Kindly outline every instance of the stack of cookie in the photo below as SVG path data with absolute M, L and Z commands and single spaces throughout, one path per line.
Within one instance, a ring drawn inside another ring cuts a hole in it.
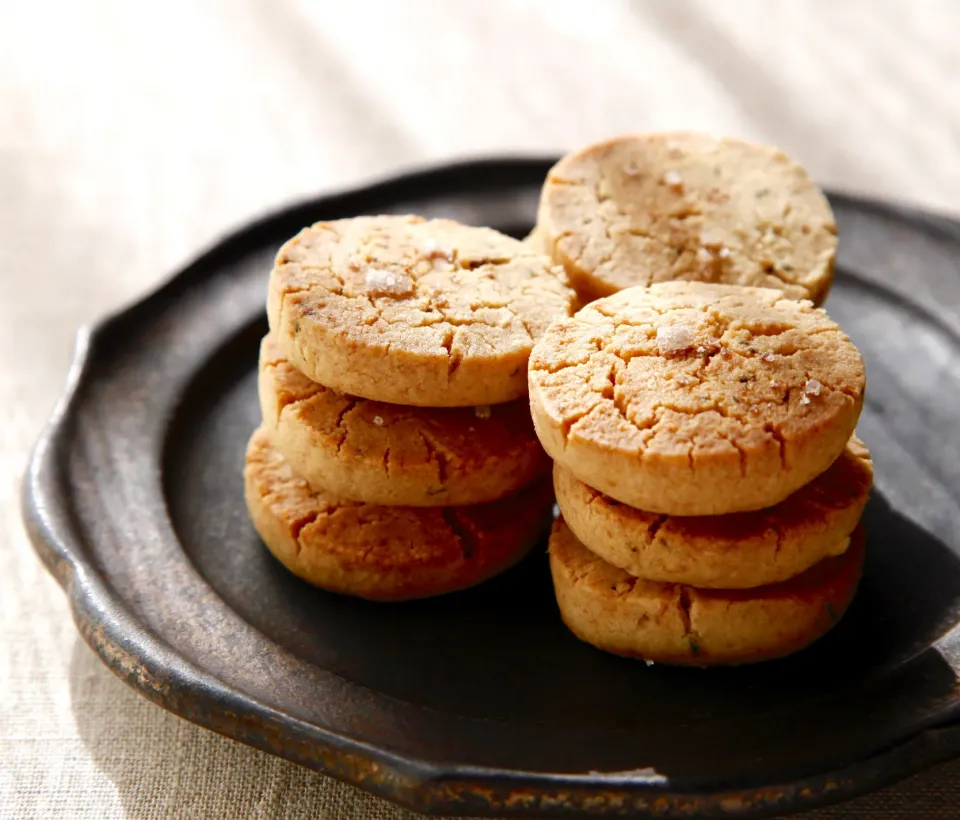
M 529 374 L 531 408 L 539 438 L 555 462 L 555 488 L 562 515 L 551 534 L 550 559 L 559 608 L 567 625 L 579 637 L 605 650 L 658 662 L 701 665 L 750 662 L 781 656 L 802 648 L 827 631 L 845 611 L 857 586 L 865 554 L 858 523 L 872 483 L 872 466 L 866 449 L 853 435 L 862 406 L 865 379 L 861 356 L 847 336 L 812 302 L 787 299 L 781 290 L 695 282 L 673 282 L 628 289 L 593 302 L 573 317 L 556 322 L 534 347 Z
M 536 229 L 527 242 L 563 266 L 584 304 L 628 287 L 664 281 L 701 281 L 777 288 L 792 298 L 824 302 L 831 284 L 838 236 L 832 210 L 820 189 L 801 166 L 776 149 L 734 139 L 687 133 L 629 135 L 586 147 L 562 159 L 549 173 L 542 190 Z
M 574 297 L 561 270 L 523 244 L 487 228 L 470 228 L 451 221 L 397 216 L 357 218 L 316 224 L 282 246 L 271 275 L 268 302 L 270 330 L 261 347 L 259 385 L 263 424 L 250 439 L 245 472 L 246 499 L 254 525 L 269 549 L 291 572 L 325 589 L 380 600 L 396 600 L 434 595 L 473 585 L 517 563 L 544 532 L 553 503 L 548 460 L 533 431 L 526 398 L 526 366 L 533 345 L 553 319 L 570 316 Z

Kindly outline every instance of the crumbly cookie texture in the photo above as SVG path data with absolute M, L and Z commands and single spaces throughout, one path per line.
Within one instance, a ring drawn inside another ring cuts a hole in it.
M 524 243 L 536 251 L 535 252 L 549 256 L 549 249 L 541 232 L 535 227 L 523 240 Z
M 674 280 L 693 280 L 779 288 L 792 298 L 823 302 L 831 285 L 837 246 L 836 224 L 827 199 L 801 166 L 776 149 L 734 139 L 687 133 L 629 135 L 596 144 L 564 157 L 549 173 L 542 191 L 536 233 L 555 262 L 561 262 L 585 302 L 635 285 Z
M 493 503 L 468 507 L 428 508 L 378 506 L 347 501 L 311 487 L 294 472 L 271 443 L 269 434 L 262 427 L 253 434 L 248 446 L 244 476 L 246 501 L 254 526 L 270 551 L 294 574 L 315 585 L 335 592 L 386 601 L 427 597 L 469 587 L 498 574 L 518 562 L 544 533 L 553 507 L 549 481 L 540 480 L 514 496 Z
M 526 399 L 500 405 L 471 408 L 421 408 L 389 404 L 344 395 L 308 379 L 290 364 L 272 336 L 267 336 L 260 347 L 259 392 L 264 424 L 270 430 L 274 444 L 295 471 L 310 483 L 343 498 L 375 504 L 414 506 L 445 506 L 481 503 L 496 500 L 517 491 L 549 470 L 549 461 L 534 432 Z
M 606 651 L 659 663 L 699 666 L 752 663 L 784 656 L 802 649 L 826 633 L 844 614 L 857 589 L 864 558 L 863 529 L 855 530 L 850 547 L 839 556 L 825 559 L 799 576 L 779 584 L 747 590 L 706 590 L 679 584 L 664 584 L 637 578 L 603 561 L 579 542 L 561 518 L 555 524 L 550 540 L 550 564 L 559 608 L 564 622 L 578 638 Z
M 778 583 L 804 572 L 822 559 L 844 552 L 860 519 L 872 485 L 873 468 L 868 451 L 858 439 L 852 438 L 839 458 L 825 472 L 774 507 L 754 512 L 712 516 L 686 517 L 647 513 L 619 503 L 586 485 L 560 465 L 555 465 L 554 480 L 557 502 L 571 531 L 588 549 L 607 562 L 631 574 L 651 581 L 688 584 L 700 588 L 743 589 Z
M 861 354 L 837 325 L 809 302 L 786 299 L 780 291 L 701 283 L 676 282 L 626 290 L 588 305 L 574 317 L 556 322 L 536 345 L 529 365 L 530 404 L 537 433 L 548 453 L 583 482 L 622 503 L 653 513 L 690 516 L 749 511 L 774 506 L 827 469 L 840 455 L 854 431 L 862 407 L 865 379 Z
M 310 379 L 343 393 L 386 402 L 418 406 L 476 406 L 508 402 L 524 396 L 527 361 L 533 345 L 552 320 L 571 314 L 574 295 L 561 268 L 523 243 L 488 228 L 467 227 L 449 220 L 426 220 L 413 216 L 376 216 L 317 223 L 286 243 L 277 255 L 268 291 L 268 314 L 272 331 L 287 358 Z

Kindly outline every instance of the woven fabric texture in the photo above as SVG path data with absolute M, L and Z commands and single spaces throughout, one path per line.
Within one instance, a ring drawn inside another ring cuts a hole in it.
M 481 154 L 555 152 L 618 132 L 663 128 L 705 129 L 775 143 L 803 162 L 824 185 L 960 212 L 960 66 L 957 48 L 960 6 L 952 0 L 849 0 L 845 2 L 660 0 L 486 0 L 389 2 L 385 0 L 171 0 L 162 4 L 105 0 L 4 2 L 0 15 L 0 491 L 0 819 L 312 818 L 382 820 L 414 816 L 356 790 L 206 732 L 159 710 L 127 689 L 99 664 L 75 633 L 65 595 L 43 569 L 28 544 L 20 522 L 18 487 L 30 447 L 62 389 L 77 327 L 138 297 L 226 230 L 285 202 L 426 163 Z M 944 765 L 875 795 L 809 815 L 818 818 L 960 818 L 960 762 Z

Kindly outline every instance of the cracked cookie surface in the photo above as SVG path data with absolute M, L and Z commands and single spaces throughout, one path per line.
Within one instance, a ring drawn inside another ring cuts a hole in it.
M 855 529 L 849 548 L 837 557 L 827 558 L 797 577 L 781 583 L 748 590 L 701 589 L 683 584 L 666 584 L 636 578 L 593 554 L 575 537 L 562 518 L 556 520 L 550 539 L 550 564 L 558 604 L 565 624 L 578 638 L 608 652 L 669 664 L 701 666 L 750 663 L 781 657 L 804 648 L 827 632 L 844 614 L 858 586 L 864 559 L 863 528 Z
M 290 364 L 271 335 L 260 344 L 259 394 L 264 423 L 270 430 L 274 444 L 298 475 L 340 497 L 369 503 L 414 506 L 444 506 L 482 503 L 495 500 L 518 490 L 546 472 L 550 463 L 534 432 L 526 399 L 499 405 L 474 408 L 420 408 L 385 403 L 343 395 L 308 379 Z
M 792 298 L 823 302 L 832 281 L 837 242 L 835 219 L 826 198 L 802 167 L 774 148 L 689 132 L 624 136 L 590 146 L 563 158 L 549 173 L 542 190 L 536 234 L 554 260 L 564 266 L 574 286 L 586 302 L 628 287 L 672 280 L 693 280 L 779 288 Z
M 396 404 L 443 407 L 499 404 L 518 399 L 526 393 L 526 366 L 532 346 L 553 319 L 571 314 L 574 295 L 561 268 L 523 243 L 488 228 L 467 227 L 449 220 L 426 220 L 412 216 L 376 216 L 317 223 L 287 242 L 277 254 L 268 292 L 269 324 L 287 358 L 309 378 L 343 393 Z
M 565 521 L 576 537 L 597 556 L 636 577 L 667 583 L 682 583 L 698 587 L 728 589 L 757 587 L 781 582 L 802 573 L 824 558 L 843 553 L 868 501 L 874 471 L 867 448 L 854 437 L 830 468 L 776 506 L 754 512 L 712 516 L 685 517 L 647 513 L 619 503 L 584 484 L 562 466 L 555 465 L 554 482 L 557 500 Z
M 676 282 L 626 290 L 589 304 L 574 317 L 556 322 L 535 346 L 529 369 L 530 404 L 537 433 L 548 454 L 582 481 L 620 502 L 648 512 L 690 516 L 749 511 L 774 506 L 827 469 L 842 452 L 855 428 L 862 407 L 865 378 L 861 354 L 837 325 L 810 303 L 787 299 L 777 290 L 700 283 Z
M 377 600 L 401 600 L 431 596 L 469 587 L 488 579 L 517 563 L 544 533 L 551 514 L 553 498 L 549 482 L 541 479 L 515 495 L 488 504 L 445 508 L 422 508 L 372 505 L 348 501 L 311 487 L 295 473 L 272 444 L 269 433 L 262 427 L 253 433 L 248 446 L 244 473 L 246 502 L 255 528 L 272 554 L 295 575 L 326 590 Z

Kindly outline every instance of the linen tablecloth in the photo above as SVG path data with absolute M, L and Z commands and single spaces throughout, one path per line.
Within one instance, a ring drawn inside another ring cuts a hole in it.
M 807 165 L 822 184 L 951 211 L 960 211 L 960 4 L 952 0 L 663 2 L 549 0 L 460 2 L 181 0 L 153 3 L 103 0 L 0 2 L 0 695 L 0 818 L 396 818 L 413 816 L 356 790 L 201 730 L 147 703 L 111 676 L 74 633 L 64 595 L 35 558 L 19 523 L 18 486 L 29 449 L 62 388 L 77 327 L 140 296 L 227 229 L 284 202 L 437 160 L 501 153 L 548 153 L 628 130 L 699 128 L 775 143 Z M 811 817 L 960 818 L 960 762 L 940 767 L 880 793 Z

